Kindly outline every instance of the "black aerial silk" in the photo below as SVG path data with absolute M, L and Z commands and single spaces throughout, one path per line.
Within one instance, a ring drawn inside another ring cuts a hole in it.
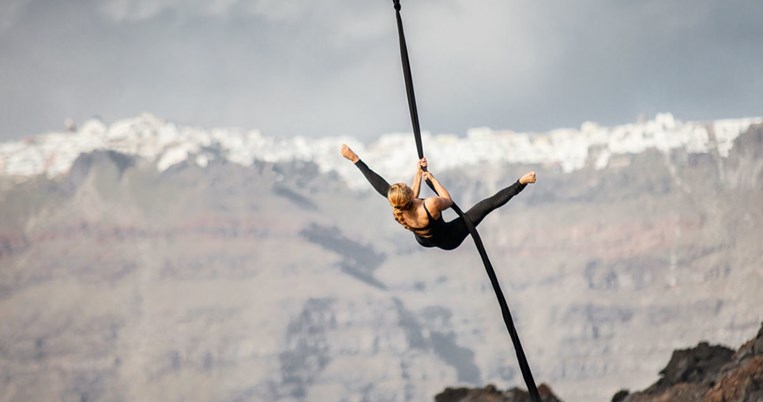
M 518 360 L 520 368 L 530 396 L 533 402 L 542 402 L 525 355 L 508 306 L 491 263 L 486 252 L 481 239 L 474 225 L 455 203 L 451 207 L 464 221 L 471 235 L 478 250 L 498 300 L 506 326 L 513 344 Z M 418 116 L 415 99 L 412 76 L 400 10 L 400 0 L 393 0 L 396 15 L 402 63 L 409 108 L 416 145 L 419 158 L 424 157 Z M 426 181 L 430 188 L 435 189 L 431 182 Z

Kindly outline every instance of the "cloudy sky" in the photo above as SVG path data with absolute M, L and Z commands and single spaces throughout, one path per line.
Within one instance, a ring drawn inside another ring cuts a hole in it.
M 351 135 L 367 141 L 384 133 L 410 130 L 398 51 L 392 0 L 1 0 L 0 5 L 0 139 L 10 139 L 62 128 L 65 117 L 80 122 L 97 115 L 108 122 L 146 111 L 175 122 L 206 127 L 256 128 L 271 136 L 320 136 Z M 469 127 L 539 131 L 561 127 L 577 127 L 586 120 L 615 125 L 667 110 L 685 121 L 763 115 L 763 2 L 759 0 L 532 0 L 402 0 L 404 21 L 411 54 L 422 128 L 433 132 L 463 134 Z

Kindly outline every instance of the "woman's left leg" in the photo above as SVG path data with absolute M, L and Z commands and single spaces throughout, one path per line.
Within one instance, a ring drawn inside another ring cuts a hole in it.
M 526 186 L 526 184 L 520 184 L 518 181 L 510 186 L 501 190 L 494 195 L 477 203 L 463 214 L 473 223 L 475 227 L 492 211 L 504 205 L 515 195 L 522 191 Z M 440 240 L 437 245 L 440 249 L 449 250 L 457 248 L 465 239 L 469 234 L 468 229 L 462 217 L 458 217 L 452 221 L 446 223 L 445 234 Z
M 516 182 L 492 196 L 479 202 L 464 213 L 476 227 L 490 212 L 504 205 L 514 196 L 520 193 L 527 185 L 525 184 L 520 184 L 518 180 Z

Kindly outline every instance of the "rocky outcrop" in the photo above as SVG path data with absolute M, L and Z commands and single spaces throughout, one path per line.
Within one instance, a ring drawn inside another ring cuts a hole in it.
M 620 391 L 612 398 L 612 402 L 746 402 L 763 401 L 763 325 L 757 336 L 740 347 L 736 352 L 723 346 L 711 346 L 704 341 L 694 348 L 675 351 L 666 367 L 661 372 L 662 377 L 654 384 L 645 390 L 629 394 L 627 390 Z
M 439 394 L 435 396 L 435 402 L 532 402 L 528 392 L 515 387 L 504 391 L 499 390 L 493 385 L 488 385 L 483 388 L 470 389 L 468 388 L 448 388 Z M 543 402 L 561 402 L 548 385 L 542 384 L 537 387 L 542 401 Z
M 735 353 L 732 349 L 718 345 L 711 345 L 706 342 L 699 343 L 696 347 L 674 351 L 666 367 L 660 372 L 661 376 L 659 380 L 645 390 L 631 393 L 627 390 L 618 391 L 612 398 L 611 402 L 756 402 L 763 401 L 763 323 L 756 337 L 742 345 Z M 488 385 L 483 388 L 447 388 L 435 396 L 435 402 L 531 402 L 528 392 L 515 387 L 502 392 L 493 385 Z M 548 385 L 542 383 L 538 388 L 542 402 L 561 402 Z

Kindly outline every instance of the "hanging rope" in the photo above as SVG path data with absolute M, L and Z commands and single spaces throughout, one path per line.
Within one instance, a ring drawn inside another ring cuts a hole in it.
M 532 401 L 541 402 L 539 394 L 517 332 L 507 303 L 494 270 L 486 252 L 479 234 L 471 221 L 454 202 L 452 208 L 464 221 L 471 235 L 478 250 L 499 303 L 505 323 L 514 347 L 522 374 Z M 413 85 L 413 81 L 400 11 L 401 7 L 400 0 L 393 0 L 396 15 L 399 38 L 401 57 L 409 108 L 418 155 L 420 159 L 424 157 L 422 141 Z M 436 192 L 431 182 L 427 181 L 429 187 Z

